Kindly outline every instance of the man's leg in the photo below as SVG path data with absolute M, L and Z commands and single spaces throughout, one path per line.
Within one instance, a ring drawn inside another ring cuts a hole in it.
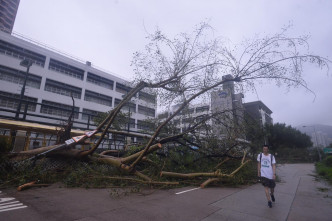
M 274 188 L 270 188 L 271 196 L 272 202 L 275 202 L 274 192 Z
M 266 196 L 268 201 L 271 201 L 269 190 L 269 187 L 264 187 L 265 189 Z
M 269 187 L 265 187 L 265 191 L 268 202 L 268 206 L 271 208 L 272 208 L 272 204 L 271 200 L 270 195 Z

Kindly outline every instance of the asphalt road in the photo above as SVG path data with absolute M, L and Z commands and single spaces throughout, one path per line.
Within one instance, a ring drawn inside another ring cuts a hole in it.
M 291 164 L 278 166 L 277 172 L 282 181 L 276 185 L 276 202 L 272 208 L 268 208 L 263 188 L 260 184 L 239 188 L 208 188 L 202 189 L 195 187 L 188 187 L 179 189 L 163 190 L 145 189 L 137 193 L 132 189 L 117 191 L 109 189 L 60 188 L 58 184 L 49 187 L 32 189 L 20 192 L 11 189 L 1 190 L 0 195 L 0 221 L 10 221 L 69 220 L 87 221 L 94 220 L 169 220 L 202 220 L 206 221 L 223 220 L 320 220 L 332 220 L 332 187 L 321 181 L 316 180 L 314 176 L 314 164 Z

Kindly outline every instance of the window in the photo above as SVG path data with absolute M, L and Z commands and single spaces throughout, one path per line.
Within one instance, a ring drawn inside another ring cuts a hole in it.
M 193 119 L 189 118 L 185 118 L 183 119 L 182 120 L 183 125 L 184 124 L 188 123 L 192 123 L 193 121 Z
M 117 82 L 116 85 L 116 91 L 124 94 L 127 94 L 132 88 L 123 84 Z
M 146 107 L 144 106 L 138 105 L 138 113 L 153 117 L 155 117 L 155 109 Z
M 90 121 L 93 120 L 95 120 L 93 119 L 99 115 L 97 114 L 103 113 L 98 111 L 97 111 L 83 108 L 83 112 L 82 117 L 83 120 L 88 120 L 90 116 Z
M 81 99 L 81 95 L 82 89 L 77 87 L 72 86 L 70 85 L 55 81 L 54 80 L 46 79 L 45 90 L 53 93 L 60 94 L 62 95 L 71 97 L 72 96 L 75 98 Z
M 155 104 L 156 102 L 156 97 L 157 96 L 153 95 L 143 92 L 139 92 L 139 99 L 143 100 L 147 102 Z
M 105 88 L 113 90 L 114 81 L 112 80 L 107 79 L 102 77 L 89 72 L 87 76 L 87 81 L 96 85 L 98 85 Z
M 86 89 L 84 100 L 87 101 L 96 103 L 111 107 L 112 107 L 112 97 L 111 97 L 101 94 L 87 90 Z
M 20 96 L 19 94 L 12 94 L 7 92 L 1 91 L 0 92 L 0 106 L 3 107 L 16 110 L 18 106 L 19 102 Z M 36 110 L 36 108 L 37 98 L 30 97 L 26 96 L 24 96 L 21 108 L 21 111 L 24 111 L 25 105 L 25 101 L 28 101 L 28 111 L 35 112 Z
M 43 100 L 40 112 L 41 113 L 52 115 L 54 115 L 64 117 L 69 117 L 72 111 L 72 106 L 54 102 Z M 80 108 L 76 107 L 74 109 L 74 118 L 78 119 L 78 115 L 79 109 Z
M 122 110 L 133 112 L 137 113 L 136 112 L 136 104 L 131 102 L 126 103 L 123 107 Z M 116 98 L 115 101 L 115 106 L 114 104 L 115 108 L 121 101 L 121 100 Z M 130 111 L 129 109 L 130 106 Z
M 158 118 L 161 119 L 168 118 L 169 114 L 168 112 L 164 112 L 166 113 L 162 113 L 158 115 Z
M 206 114 L 201 115 L 196 117 L 196 122 L 200 122 L 207 119 L 208 117 L 208 115 Z
M 26 73 L 18 70 L 7 67 L 0 65 L 0 80 L 6 81 L 18 84 L 23 85 Z M 40 89 L 41 81 L 42 78 L 36 75 L 30 74 L 29 72 L 27 79 L 26 86 L 32 87 L 35 88 Z
M 59 72 L 68 76 L 82 80 L 83 80 L 84 74 L 84 70 L 80 69 L 62 62 L 52 59 L 50 59 L 49 70 L 53 70 Z
M 112 140 L 114 140 L 118 142 L 120 142 L 123 141 L 121 142 L 125 141 L 125 137 L 127 137 L 125 135 L 117 134 L 112 134 Z
M 137 129 L 143 130 L 150 131 L 154 130 L 154 125 L 153 123 L 141 120 L 137 120 Z
M 196 113 L 204 112 L 205 111 L 209 111 L 209 106 L 204 106 L 200 107 L 197 107 L 196 109 Z
M 0 41 L 0 53 L 5 54 L 9 56 L 17 58 L 22 60 L 27 59 L 31 60 L 34 64 L 39 66 L 44 67 L 46 58 L 46 56 L 42 55 L 20 47 L 1 40 Z
M 136 122 L 135 124 L 135 119 L 131 118 L 130 117 L 129 124 L 130 128 L 135 128 Z M 127 119 L 125 125 L 126 130 L 128 127 L 128 119 Z
M 190 108 L 190 109 L 187 108 L 183 110 L 180 112 L 180 116 L 181 115 L 193 114 L 195 110 L 194 108 Z

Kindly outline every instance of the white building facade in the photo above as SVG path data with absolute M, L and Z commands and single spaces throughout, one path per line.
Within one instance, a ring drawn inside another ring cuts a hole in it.
M 24 101 L 30 101 L 25 116 L 21 113 L 18 119 L 26 118 L 24 120 L 37 123 L 58 124 L 60 120 L 66 120 L 70 114 L 73 105 L 72 96 L 74 97 L 75 104 L 74 127 L 82 129 L 94 128 L 86 123 L 92 122 L 92 117 L 102 112 L 106 112 L 112 109 L 122 100 L 124 95 L 131 89 L 128 82 L 121 78 L 105 72 L 93 67 L 89 61 L 85 63 L 51 50 L 47 48 L 0 31 L 0 117 L 5 118 L 14 119 L 18 104 L 22 87 L 27 70 L 27 68 L 20 65 L 21 60 L 27 59 L 33 62 L 28 74 L 24 96 Z M 156 108 L 156 100 L 155 95 L 145 92 L 139 92 L 129 105 L 126 106 L 125 110 L 131 112 L 130 123 L 130 131 L 138 131 L 145 128 L 144 124 L 144 120 L 148 118 L 155 118 Z M 24 112 L 25 104 L 23 104 L 20 112 Z

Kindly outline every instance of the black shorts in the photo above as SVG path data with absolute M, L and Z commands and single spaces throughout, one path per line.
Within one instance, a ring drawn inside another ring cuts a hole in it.
M 265 177 L 261 177 L 260 179 L 262 184 L 264 187 L 275 188 L 276 184 L 274 180 L 273 179 L 269 179 Z

